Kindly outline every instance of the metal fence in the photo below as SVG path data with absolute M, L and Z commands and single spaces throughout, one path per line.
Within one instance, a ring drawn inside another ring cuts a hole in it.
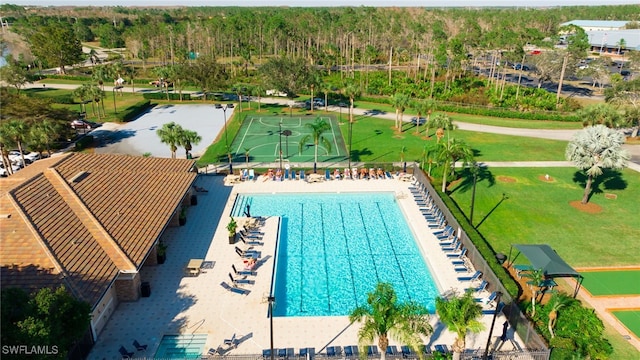
M 549 351 L 544 340 L 535 330 L 533 326 L 521 311 L 511 296 L 491 268 L 484 257 L 479 252 L 464 230 L 460 230 L 460 241 L 467 250 L 467 257 L 473 265 L 475 269 L 482 272 L 483 280 L 486 280 L 489 284 L 487 288 L 490 291 L 499 291 L 503 294 L 501 300 L 505 305 L 502 311 L 507 318 L 511 326 L 517 333 L 523 341 L 528 351 L 546 351 L 547 357 L 543 359 L 548 359 Z M 447 223 L 455 229 L 461 228 L 458 222 L 449 210 L 440 197 L 427 178 L 424 172 L 414 165 L 413 170 L 416 180 L 424 185 L 428 190 L 432 197 L 434 202 L 445 216 Z

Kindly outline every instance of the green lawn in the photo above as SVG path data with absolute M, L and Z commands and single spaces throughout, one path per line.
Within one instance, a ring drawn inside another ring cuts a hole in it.
M 584 278 L 582 286 L 588 290 L 593 296 L 622 295 L 640 295 L 640 282 L 637 281 L 640 279 L 640 270 L 620 270 L 618 271 L 589 271 L 580 273 L 584 276 Z
M 637 338 L 640 338 L 640 310 L 620 310 L 618 311 L 612 311 L 612 314 L 621 322 L 632 332 L 634 333 Z
M 571 265 L 576 267 L 637 265 L 640 251 L 640 230 L 637 222 L 640 209 L 637 192 L 640 187 L 640 173 L 627 169 L 621 172 L 608 172 L 598 178 L 594 184 L 595 192 L 589 202 L 601 207 L 601 212 L 593 214 L 580 211 L 569 205 L 571 201 L 579 201 L 583 193 L 583 185 L 574 181 L 577 172 L 575 168 L 490 168 L 478 179 L 473 223 L 497 252 L 509 253 L 511 244 L 529 244 L 548 243 Z M 451 195 L 465 214 L 469 215 L 472 189 L 472 181 L 466 179 L 455 186 Z M 537 178 L 549 174 L 554 181 L 544 182 Z M 604 193 L 616 194 L 618 199 L 606 199 Z M 502 176 L 514 182 L 500 181 Z

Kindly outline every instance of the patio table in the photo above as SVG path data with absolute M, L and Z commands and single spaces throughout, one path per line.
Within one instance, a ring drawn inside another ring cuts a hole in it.
M 202 265 L 204 260 L 202 259 L 190 259 L 188 264 L 187 265 L 187 269 L 190 275 L 194 276 L 198 276 L 200 272 L 200 268 Z

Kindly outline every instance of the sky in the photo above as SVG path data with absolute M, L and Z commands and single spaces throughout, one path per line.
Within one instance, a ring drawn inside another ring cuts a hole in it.
M 495 6 L 506 7 L 540 7 L 586 5 L 607 5 L 638 4 L 639 0 L 513 0 L 5 0 L 1 3 L 21 5 L 54 6 L 72 5 L 81 6 L 170 6 L 174 5 L 191 6 L 282 6 L 309 7 L 346 6 L 397 7 L 491 7 Z

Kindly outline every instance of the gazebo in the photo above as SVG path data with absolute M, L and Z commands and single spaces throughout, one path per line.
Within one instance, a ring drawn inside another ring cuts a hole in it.
M 546 277 L 572 277 L 576 279 L 576 286 L 573 296 L 576 297 L 584 277 L 569 265 L 547 244 L 528 245 L 522 244 L 515 244 L 511 246 L 508 259 L 511 266 L 519 255 L 522 254 L 528 259 L 533 269 L 541 269 Z M 518 250 L 517 254 L 511 259 L 512 252 L 514 247 Z

